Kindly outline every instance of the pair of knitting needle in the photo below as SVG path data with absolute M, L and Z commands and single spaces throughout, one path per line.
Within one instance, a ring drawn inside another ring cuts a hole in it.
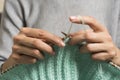
M 72 24 L 74 23 L 71 23 L 70 28 L 69 28 L 67 33 L 63 32 L 60 32 L 66 37 L 63 39 L 70 38 L 69 35 L 72 29 Z M 77 17 L 83 26 L 85 24 L 84 20 L 82 16 L 77 16 Z M 84 31 L 86 31 L 86 28 L 84 26 Z

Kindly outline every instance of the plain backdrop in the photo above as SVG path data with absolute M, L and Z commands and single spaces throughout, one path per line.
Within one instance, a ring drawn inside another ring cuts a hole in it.
M 4 0 L 0 0 L 0 12 L 4 11 L 3 10 Z

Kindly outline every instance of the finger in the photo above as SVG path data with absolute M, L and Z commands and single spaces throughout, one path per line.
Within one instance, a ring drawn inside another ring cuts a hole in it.
M 89 25 L 95 32 L 107 31 L 108 30 L 95 19 L 93 17 L 87 16 L 82 16 L 82 20 L 83 19 L 85 24 Z M 71 16 L 70 19 L 71 22 L 81 24 L 83 22 L 78 18 L 80 17 L 75 16 Z
M 33 57 L 25 55 L 21 55 L 14 53 L 12 53 L 11 57 L 13 61 L 14 59 L 15 64 L 29 64 L 36 63 L 37 59 Z
M 72 33 L 69 34 L 70 37 L 73 37 L 77 35 L 81 35 L 85 34 L 85 31 L 83 30 L 82 30 Z
M 85 40 L 86 41 L 90 43 L 91 42 L 92 43 L 96 43 L 109 42 L 107 41 L 112 42 L 112 39 L 110 35 L 108 35 L 108 33 L 101 32 L 97 33 L 87 30 L 82 33 L 83 32 L 77 32 L 73 34 L 71 34 L 71 39 L 70 44 L 76 44 L 81 42 Z
M 108 33 L 104 32 L 95 33 L 95 32 L 86 31 L 85 37 L 87 42 L 92 42 L 96 43 L 99 42 L 97 43 L 108 42 L 108 41 L 111 42 L 112 40 L 112 39 L 110 35 Z
M 41 51 L 44 51 L 53 55 L 55 53 L 50 45 L 46 44 L 46 43 L 39 39 L 28 37 L 25 36 L 25 37 L 18 36 L 14 38 L 14 42 L 16 42 L 16 43 L 24 46 L 33 48 L 37 49 Z
M 96 53 L 92 55 L 92 58 L 96 60 L 102 60 L 103 61 L 110 60 L 114 57 L 110 55 L 106 52 L 98 52 L 100 53 Z
M 52 43 L 61 47 L 65 46 L 65 45 L 61 38 L 48 32 L 44 30 L 31 28 L 22 28 L 21 31 L 21 33 L 27 35 L 25 36 L 36 38 L 45 40 Z
M 13 41 L 14 39 L 14 44 L 18 44 L 26 46 L 33 48 L 35 48 L 32 43 L 31 41 L 36 40 L 35 38 L 28 37 L 24 36 L 26 35 L 20 34 L 16 36 L 14 36 Z
M 87 50 L 85 51 L 93 53 L 100 52 L 108 52 L 110 56 L 111 55 L 114 56 L 115 54 L 113 53 L 116 53 L 112 50 L 110 49 L 114 49 L 114 46 L 112 44 L 106 43 L 107 44 L 103 43 L 87 43 L 86 46 L 85 44 L 83 48 L 82 46 L 82 50 Z
M 86 49 L 90 52 L 94 53 L 97 52 L 104 52 L 102 51 L 107 52 L 108 52 L 110 44 L 109 46 L 109 44 L 99 43 L 90 43 L 86 45 Z
M 85 32 L 84 31 L 81 31 L 71 34 L 70 35 L 71 38 L 69 44 L 74 45 L 80 43 L 85 40 Z
M 83 52 L 88 52 L 92 53 L 101 52 L 108 52 L 110 48 L 110 45 L 109 44 L 99 43 L 88 43 L 81 48 L 79 49 Z
M 22 54 L 33 57 L 39 59 L 44 59 L 44 57 L 40 51 L 36 49 L 29 48 L 24 46 L 19 46 L 21 45 L 17 46 L 19 45 L 14 45 L 13 48 L 14 53 Z
M 30 64 L 38 62 L 37 61 L 37 59 L 33 57 L 25 55 L 21 55 L 19 63 L 22 64 Z

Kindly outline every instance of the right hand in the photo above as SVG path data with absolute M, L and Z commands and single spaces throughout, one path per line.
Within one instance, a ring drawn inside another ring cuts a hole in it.
M 8 59 L 3 65 L 3 69 L 4 69 L 12 65 L 17 64 L 27 64 L 34 63 L 38 60 L 36 59 L 44 59 L 44 56 L 42 55 L 42 51 L 46 52 L 52 55 L 56 54 L 55 53 L 53 49 L 48 43 L 56 45 L 60 47 L 64 47 L 65 45 L 61 38 L 48 32 L 44 30 L 31 28 L 22 28 L 20 32 L 17 36 L 14 37 L 14 44 L 12 48 L 12 53 Z

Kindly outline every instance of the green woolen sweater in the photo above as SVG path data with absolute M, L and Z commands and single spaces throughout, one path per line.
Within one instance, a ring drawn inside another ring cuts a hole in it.
M 45 60 L 40 60 L 36 63 L 34 64 L 20 65 L 14 68 L 0 76 L 0 80 L 120 80 L 120 70 L 119 70 L 111 65 L 105 62 L 95 61 L 91 59 L 90 54 L 86 53 L 80 53 L 79 48 L 79 46 L 77 45 L 73 46 L 67 45 L 63 48 L 60 48 L 55 46 L 54 48 L 56 52 L 56 55 L 54 56 L 48 55 L 47 53 L 43 53 L 45 54 Z

